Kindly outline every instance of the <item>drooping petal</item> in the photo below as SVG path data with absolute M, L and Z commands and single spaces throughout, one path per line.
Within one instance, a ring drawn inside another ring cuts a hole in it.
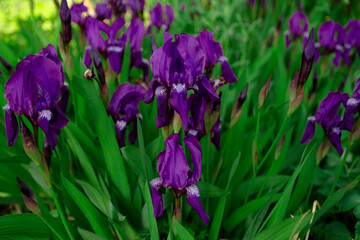
M 208 224 L 209 218 L 209 217 L 202 206 L 201 202 L 200 201 L 200 193 L 198 188 L 194 185 L 191 185 L 186 188 L 187 200 L 188 204 L 196 211 L 206 225 Z
M 226 82 L 229 83 L 237 82 L 237 79 L 230 66 L 225 57 L 221 57 L 220 56 L 219 61 L 221 64 L 221 69 L 222 75 Z
M 341 144 L 341 131 L 339 127 L 334 127 L 336 128 L 332 128 L 328 136 L 331 143 L 336 149 L 339 155 L 341 156 L 343 152 L 343 150 Z
M 312 116 L 308 118 L 308 122 L 304 133 L 302 138 L 300 142 L 301 144 L 305 144 L 309 142 L 313 138 L 315 131 L 315 124 L 316 118 L 313 116 Z
M 180 115 L 184 129 L 187 130 L 189 125 L 188 122 L 188 116 L 189 110 L 186 103 L 187 91 L 185 84 L 180 83 L 178 84 L 174 84 L 170 92 L 170 103 L 172 108 Z
M 137 129 L 137 121 L 135 120 L 131 122 L 133 123 L 133 128 L 132 130 L 128 136 L 128 139 L 130 144 L 135 144 L 135 142 L 137 138 L 138 134 Z
M 184 142 L 189 149 L 191 154 L 191 160 L 193 167 L 192 173 L 190 177 L 189 176 L 188 185 L 193 184 L 198 182 L 200 178 L 201 174 L 201 166 L 202 152 L 200 143 L 196 137 L 190 134 L 189 134 L 184 138 Z
M 172 134 L 165 140 L 165 144 L 166 148 L 159 154 L 157 164 L 157 169 L 160 176 L 162 180 L 162 185 L 167 188 L 172 188 L 172 189 L 181 191 L 187 186 L 188 178 L 188 174 L 190 170 L 184 153 L 184 150 L 179 142 L 180 136 L 177 134 Z
M 5 123 L 7 140 L 8 146 L 12 146 L 16 141 L 18 135 L 19 129 L 17 119 L 13 111 L 11 110 L 9 105 L 7 103 L 4 107 L 5 113 Z
M 144 103 L 148 104 L 152 102 L 154 99 L 156 88 L 160 86 L 159 82 L 153 79 L 154 80 L 151 80 L 149 85 L 148 88 L 146 95 L 144 99 Z
M 114 42 L 115 40 L 115 38 L 118 32 L 125 24 L 126 23 L 123 17 L 119 17 L 121 18 L 117 18 L 113 23 L 112 22 L 111 29 L 108 36 L 110 41 L 110 42 Z
M 39 116 L 37 120 L 37 122 L 39 126 L 44 132 L 50 145 L 51 149 L 54 149 L 58 142 L 56 135 L 57 134 L 53 131 L 52 130 L 50 126 L 50 122 L 53 118 L 53 115 L 51 111 L 49 110 L 44 110 L 40 112 L 39 111 Z
M 112 70 L 118 74 L 121 72 L 122 68 L 122 62 L 124 53 L 124 49 L 122 47 L 116 46 L 111 46 L 107 48 L 107 54 L 111 70 Z
M 160 188 L 162 182 L 161 178 L 156 178 L 151 181 L 150 182 L 150 186 L 151 190 L 154 213 L 155 217 L 161 217 L 163 214 L 163 203 L 162 194 Z
M 105 40 L 104 39 L 100 31 L 100 27 L 101 21 L 91 17 L 86 17 L 85 22 L 85 35 L 90 45 L 94 47 L 96 50 L 101 52 L 105 50 L 106 46 Z
M 347 102 L 345 107 L 345 111 L 342 123 L 341 128 L 342 129 L 350 131 L 352 130 L 353 123 L 355 114 L 359 109 L 360 100 L 353 98 L 349 98 Z
M 160 128 L 164 126 L 166 126 L 170 124 L 169 110 L 169 94 L 168 89 L 164 86 L 160 86 L 156 88 L 155 93 L 157 104 L 157 113 L 156 124 L 156 128 Z
M 215 101 L 219 99 L 219 97 L 212 86 L 211 85 L 208 79 L 204 76 L 203 76 L 199 82 L 198 87 L 199 85 L 199 91 L 208 98 L 212 101 Z
M 126 121 L 122 120 L 118 120 L 115 125 L 116 132 L 117 132 L 116 136 L 118 144 L 120 148 L 125 146 L 126 131 L 126 127 L 127 125 Z

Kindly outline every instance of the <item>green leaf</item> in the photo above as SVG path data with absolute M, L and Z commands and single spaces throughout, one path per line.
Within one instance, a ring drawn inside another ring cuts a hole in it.
M 33 214 L 29 214 L 16 214 L 1 216 L 0 219 L 0 239 L 9 238 L 18 239 L 22 239 L 26 237 L 31 238 L 40 238 L 47 239 L 51 238 L 51 234 L 50 234 L 49 230 L 42 220 L 37 215 Z
M 105 240 L 105 238 L 101 237 L 100 236 L 96 234 L 80 228 L 78 228 L 79 235 L 80 234 L 83 238 L 84 239 L 100 240 Z
M 225 195 L 226 193 L 226 191 L 225 190 L 214 185 L 210 183 L 206 182 L 200 182 L 195 185 L 199 188 L 199 189 L 201 197 L 203 198 L 212 197 L 221 197 Z
M 87 218 L 87 219 L 95 232 L 96 233 L 101 236 L 107 239 L 113 239 L 113 236 L 111 232 L 108 227 L 107 220 L 104 216 L 99 213 L 98 211 L 80 190 L 79 190 L 68 180 L 63 176 L 61 176 L 61 180 L 65 188 L 68 193 L 78 206 Z
M 176 230 L 176 232 L 178 236 L 181 240 L 194 240 L 194 237 L 185 229 L 187 228 L 185 228 L 173 218 L 173 222 Z
M 120 84 L 122 84 L 128 82 L 129 82 L 130 64 L 130 43 L 131 42 L 127 41 L 124 55 L 122 65 L 122 69 L 120 79 Z
M 6 157 L 2 156 L 0 158 L 0 163 L 6 163 L 6 164 L 10 163 L 25 164 L 29 163 L 29 159 L 30 160 L 28 156 L 26 155 L 19 155 L 17 156 L 10 156 Z

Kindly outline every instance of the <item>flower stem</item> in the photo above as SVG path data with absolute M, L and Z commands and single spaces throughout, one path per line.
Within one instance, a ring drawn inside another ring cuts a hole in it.
M 333 192 L 334 192 L 335 188 L 340 176 L 342 170 L 346 162 L 346 161 L 349 151 L 350 148 L 348 147 L 346 150 L 344 155 L 343 156 L 341 164 L 339 168 L 338 169 L 337 175 L 336 176 L 335 181 L 334 181 L 330 191 L 329 197 L 332 196 Z
M 40 165 L 38 166 L 44 178 L 44 180 L 48 183 L 50 183 L 49 185 L 49 189 L 53 199 L 59 215 L 62 222 L 71 240 L 75 240 L 75 238 L 72 233 L 64 213 L 62 209 L 59 201 L 56 194 L 54 189 L 52 185 L 51 185 L 50 181 L 47 180 L 42 166 Z

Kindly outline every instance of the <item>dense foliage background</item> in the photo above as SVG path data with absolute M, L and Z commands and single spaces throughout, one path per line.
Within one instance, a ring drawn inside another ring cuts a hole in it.
M 314 115 L 321 101 L 331 91 L 335 91 L 342 85 L 341 91 L 351 94 L 359 76 L 359 57 L 354 50 L 352 64 L 335 67 L 331 64 L 334 54 L 322 56 L 314 65 L 304 89 L 304 100 L 295 113 L 287 117 L 289 102 L 288 91 L 291 80 L 300 67 L 303 49 L 301 39 L 292 43 L 288 49 L 285 45 L 285 31 L 289 29 L 288 20 L 301 4 L 302 11 L 308 16 L 309 29 L 314 28 L 316 33 L 321 23 L 330 19 L 344 25 L 351 19 L 359 18 L 360 6 L 358 1 L 335 0 L 329 1 L 284 1 L 268 0 L 265 6 L 258 0 L 253 7 L 244 0 L 170 0 L 161 2 L 170 4 L 174 9 L 175 17 L 169 32 L 173 34 L 187 33 L 197 35 L 203 29 L 214 32 L 214 39 L 222 44 L 226 56 L 239 82 L 222 87 L 221 108 L 221 143 L 219 152 L 209 141 L 208 135 L 201 140 L 203 155 L 203 173 L 198 185 L 202 203 L 211 220 L 206 226 L 182 197 L 182 219 L 180 223 L 173 221 L 174 197 L 168 189 L 163 197 L 165 212 L 161 218 L 154 218 L 148 182 L 157 176 L 156 161 L 159 152 L 165 148 L 162 131 L 155 128 L 156 102 L 149 105 L 140 102 L 141 123 L 138 127 L 138 141 L 119 149 L 115 136 L 114 125 L 102 104 L 96 81 L 82 78 L 86 68 L 83 63 L 84 46 L 78 26 L 73 24 L 73 40 L 69 43 L 74 75 L 70 78 L 63 58 L 63 65 L 70 91 L 70 97 L 67 115 L 70 121 L 58 137 L 59 143 L 52 153 L 50 169 L 52 181 L 52 188 L 66 216 L 70 229 L 66 229 L 59 216 L 54 198 L 39 169 L 24 152 L 21 135 L 13 147 L 7 147 L 4 111 L 0 112 L 0 239 L 69 239 L 67 231 L 71 231 L 76 239 L 278 239 L 358 239 L 360 228 L 360 195 L 358 181 L 360 172 L 359 139 L 356 134 L 350 142 L 348 133 L 341 135 L 345 153 L 341 158 L 333 147 L 320 162 L 316 162 L 316 155 L 325 135 L 318 125 L 312 142 L 303 145 L 299 144 L 309 117 Z M 18 62 L 30 54 L 35 54 L 51 42 L 59 50 L 59 36 L 61 23 L 55 1 L 0 1 L 0 55 L 15 69 Z M 33 215 L 26 207 L 17 180 L 18 177 L 34 191 L 42 216 Z M 230 116 L 234 102 L 247 83 L 249 87 L 240 120 L 230 129 Z M 122 73 L 119 78 L 121 83 L 140 78 L 141 73 L 137 69 L 128 70 L 130 55 L 126 50 Z M 0 63 L 0 106 L 5 106 L 4 86 L 11 73 Z M 270 88 L 263 107 L 258 109 L 259 92 L 271 75 Z M 151 39 L 148 35 L 143 41 L 143 58 L 151 59 Z M 145 25 L 149 23 L 149 11 L 155 4 L 155 0 L 146 0 L 144 16 Z M 162 46 L 163 30 L 153 32 L 157 45 Z M 116 87 L 114 79 L 109 80 L 109 93 L 111 97 Z M 318 72 L 317 81 L 313 81 L 315 72 Z M 221 72 L 218 65 L 214 71 Z M 128 23 L 131 16 L 125 16 Z

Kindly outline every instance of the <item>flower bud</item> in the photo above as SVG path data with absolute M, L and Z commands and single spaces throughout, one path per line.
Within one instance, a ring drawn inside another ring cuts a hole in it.
M 97 51 L 93 49 L 93 58 L 96 71 L 101 85 L 101 87 L 105 84 L 106 80 L 105 79 L 105 72 L 100 58 L 98 54 L 97 55 Z
M 243 103 L 244 103 L 247 97 L 248 86 L 248 82 L 245 87 L 240 94 L 236 100 L 236 101 L 233 106 L 231 115 L 230 128 L 232 128 L 238 120 L 240 117 L 242 110 Z
M 13 70 L 11 66 L 5 59 L 0 56 L 0 60 L 1 62 L 10 74 L 14 73 L 13 72 Z
M 36 198 L 34 193 L 30 187 L 28 186 L 18 178 L 17 177 L 17 181 L 21 192 L 24 200 L 24 202 L 29 211 L 30 211 L 37 215 L 41 215 L 41 212 L 39 207 L 36 201 Z
M 285 132 L 283 136 L 280 140 L 278 144 L 275 152 L 275 156 L 274 158 L 276 161 L 279 157 L 282 151 L 286 137 L 286 133 Z
M 271 75 L 268 80 L 261 90 L 259 95 L 258 104 L 258 108 L 261 109 L 264 103 L 266 97 L 268 93 L 270 86 Z
M 301 104 L 303 99 L 303 88 L 302 88 L 295 98 L 291 103 L 289 106 L 288 112 L 287 115 L 289 116 L 294 113 Z
M 26 153 L 29 157 L 31 159 L 37 164 L 35 165 L 40 165 L 41 163 L 41 155 L 39 151 L 38 147 L 35 142 L 32 134 L 30 130 L 24 123 L 21 117 L 19 117 L 20 127 L 21 134 L 23 139 L 23 146 Z
M 298 92 L 300 91 L 303 85 L 304 85 L 310 74 L 314 60 L 315 54 L 315 46 L 314 33 L 314 29 L 312 29 L 310 34 L 305 45 L 302 56 L 302 60 L 300 69 L 299 80 Z
M 179 133 L 180 129 L 181 129 L 182 123 L 180 115 L 175 111 L 174 112 L 173 121 L 173 125 L 174 133 Z
M 61 2 L 60 17 L 62 25 L 62 33 L 61 31 L 62 40 L 64 43 L 64 45 L 68 45 L 72 38 L 71 18 L 70 8 L 69 10 L 67 3 L 67 1 L 66 0 L 62 0 Z
M 297 94 L 298 87 L 299 83 L 299 71 L 297 71 L 294 76 L 291 82 L 289 89 L 289 101 L 290 103 L 293 102 Z

